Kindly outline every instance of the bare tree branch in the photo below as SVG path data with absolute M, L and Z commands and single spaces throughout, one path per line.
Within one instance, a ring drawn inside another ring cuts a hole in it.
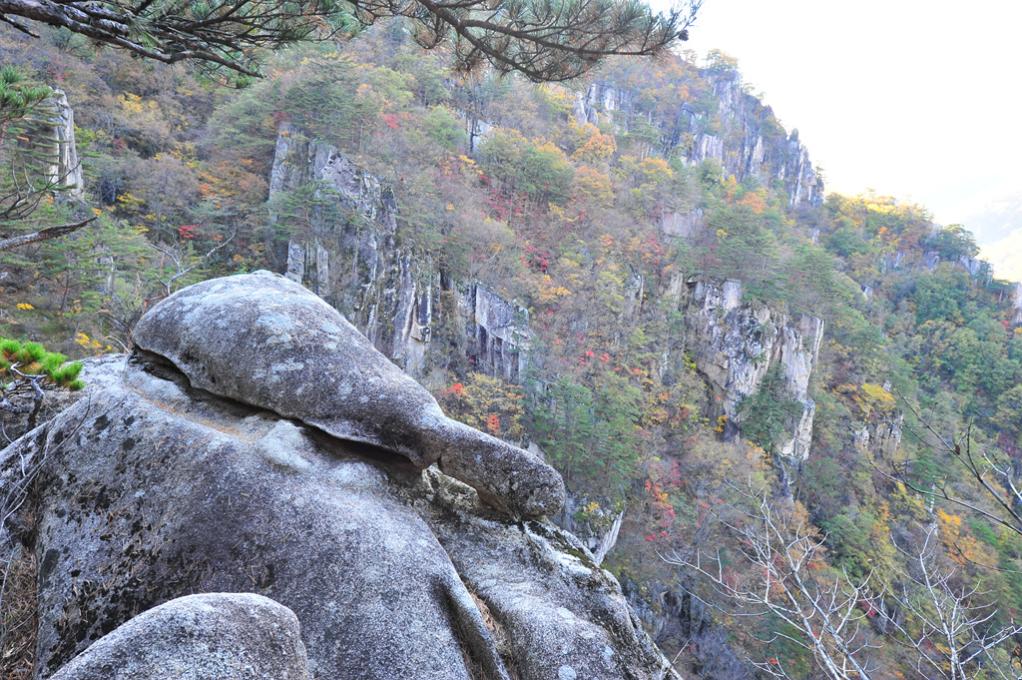
M 8 251 L 34 243 L 62 237 L 79 230 L 94 221 L 97 217 L 91 217 L 79 222 L 51 227 L 20 235 L 6 238 L 0 238 L 0 252 Z
M 996 626 L 997 603 L 987 601 L 977 587 L 960 587 L 957 569 L 943 564 L 936 522 L 928 526 L 918 550 L 894 544 L 908 564 L 907 581 L 893 588 L 875 586 L 872 574 L 860 580 L 827 567 L 824 561 L 824 538 L 782 500 L 759 496 L 747 511 L 727 505 L 728 518 L 719 518 L 730 554 L 717 550 L 713 555 L 672 553 L 663 558 L 709 585 L 716 602 L 699 599 L 729 616 L 771 617 L 780 624 L 772 632 L 772 640 L 783 639 L 811 653 L 821 676 L 833 680 L 868 680 L 877 670 L 869 655 L 883 641 L 865 625 L 868 620 L 889 639 L 911 651 L 916 658 L 912 669 L 924 680 L 966 680 L 979 677 L 1022 679 L 1022 668 L 1005 667 L 1006 644 L 1022 636 L 1022 628 L 1013 622 Z M 768 676 L 792 678 L 781 659 L 774 657 L 751 662 Z M 739 489 L 746 501 L 751 494 Z
M 775 510 L 766 496 L 759 496 L 753 511 L 742 513 L 747 517 L 739 523 L 721 519 L 721 524 L 738 548 L 739 568 L 753 576 L 743 579 L 727 568 L 720 551 L 708 558 L 697 551 L 692 557 L 677 552 L 664 557 L 667 562 L 683 568 L 708 584 L 723 602 L 710 605 L 731 615 L 772 616 L 799 634 L 793 635 L 780 628 L 773 630 L 774 639 L 786 639 L 811 652 L 818 668 L 828 680 L 869 680 L 873 671 L 867 652 L 874 647 L 862 623 L 865 615 L 859 607 L 871 579 L 856 582 L 846 573 L 825 576 L 818 571 L 822 561 L 823 539 L 810 526 L 787 510 Z M 750 661 L 763 673 L 780 678 L 791 678 L 781 659 L 772 658 Z
M 949 488 L 947 480 L 929 489 L 923 488 L 912 480 L 910 466 L 891 463 L 890 471 L 880 470 L 884 475 L 891 479 L 902 483 L 914 492 L 926 497 L 941 499 L 967 509 L 1022 536 L 1022 487 L 1019 482 L 1017 469 L 1011 462 L 985 450 L 978 453 L 974 450 L 971 423 L 960 438 L 950 439 L 939 433 L 920 413 L 917 407 L 900 397 L 905 406 L 937 441 L 940 448 L 973 480 L 978 483 L 986 498 L 994 503 L 994 510 L 985 509 L 976 502 L 966 499 Z
M 188 254 L 178 247 L 161 244 L 157 242 L 150 242 L 149 246 L 155 250 L 167 260 L 171 262 L 174 268 L 174 272 L 168 279 L 160 281 L 164 288 L 164 294 L 168 296 L 172 293 L 176 282 L 209 260 L 213 255 L 233 241 L 238 232 L 234 231 L 228 238 L 221 241 L 204 254 L 195 259 L 191 264 L 187 264 Z
M 887 612 L 889 608 L 882 605 L 885 598 L 894 598 L 899 609 L 906 614 L 905 618 L 886 616 L 886 622 L 895 632 L 894 638 L 901 644 L 914 651 L 917 657 L 915 669 L 921 677 L 951 680 L 965 680 L 976 675 L 976 669 L 980 666 L 1004 680 L 1020 678 L 1019 673 L 999 666 L 993 656 L 994 652 L 1007 641 L 1022 633 L 1022 628 L 1012 623 L 998 628 L 991 625 L 997 609 L 990 603 L 976 602 L 984 595 L 976 588 L 954 587 L 955 569 L 940 568 L 938 562 L 939 552 L 937 524 L 930 524 L 921 545 L 917 550 L 910 551 L 894 543 L 896 547 L 908 560 L 912 570 L 910 582 L 899 588 L 871 597 L 877 611 Z

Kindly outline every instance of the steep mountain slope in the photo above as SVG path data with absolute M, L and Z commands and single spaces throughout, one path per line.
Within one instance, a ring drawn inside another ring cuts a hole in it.
M 349 317 L 381 351 L 434 392 L 449 413 L 497 436 L 538 447 L 565 476 L 571 497 L 558 522 L 579 534 L 625 584 L 639 613 L 660 642 L 691 675 L 714 678 L 752 677 L 755 662 L 777 661 L 797 677 L 815 677 L 810 655 L 793 641 L 764 656 L 758 640 L 777 632 L 770 617 L 727 618 L 703 602 L 718 603 L 705 583 L 662 557 L 720 548 L 733 557 L 741 546 L 722 523 L 762 494 L 827 539 L 817 570 L 827 578 L 873 576 L 878 592 L 910 581 L 909 550 L 936 527 L 940 562 L 961 586 L 981 588 L 1000 603 L 990 622 L 1008 621 L 1022 602 L 1022 541 L 1004 524 L 914 492 L 941 489 L 995 515 L 998 506 L 940 445 L 970 428 L 973 445 L 1000 460 L 1015 461 L 1022 443 L 1022 307 L 1014 285 L 993 279 L 966 231 L 934 225 L 924 210 L 880 197 L 828 197 L 806 151 L 744 87 L 733 63 L 716 53 L 701 67 L 682 58 L 609 64 L 590 81 L 569 87 L 528 85 L 513 79 L 456 76 L 412 48 L 398 24 L 362 36 L 340 50 L 309 50 L 281 56 L 271 77 L 235 93 L 209 87 L 177 69 L 138 66 L 116 55 L 71 49 L 57 41 L 45 52 L 3 33 L 8 57 L 63 85 L 76 111 L 88 192 L 103 217 L 98 228 L 68 243 L 44 246 L 20 259 L 4 259 L 3 334 L 43 336 L 53 344 L 94 350 L 123 341 L 139 311 L 190 280 L 266 266 L 303 283 Z M 898 615 L 862 605 L 877 678 L 909 673 L 914 659 L 885 625 Z M 737 580 L 755 576 L 735 558 L 728 564 Z M 993 661 L 1009 668 L 1007 643 Z M 1007 480 L 991 476 L 999 494 Z

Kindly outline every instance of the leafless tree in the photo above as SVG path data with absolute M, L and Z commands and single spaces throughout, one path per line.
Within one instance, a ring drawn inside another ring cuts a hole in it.
M 784 639 L 809 651 L 819 669 L 829 680 L 869 680 L 874 669 L 869 659 L 869 651 L 873 646 L 865 614 L 860 607 L 871 579 L 855 581 L 846 573 L 833 574 L 823 570 L 823 538 L 802 518 L 788 507 L 777 509 L 774 504 L 788 505 L 788 501 L 781 499 L 772 500 L 764 495 L 756 498 L 749 511 L 737 511 L 735 520 L 722 518 L 720 522 L 734 555 L 718 550 L 709 556 L 700 551 L 687 555 L 677 551 L 664 557 L 668 563 L 681 567 L 710 585 L 716 597 L 706 603 L 732 617 L 774 617 L 781 623 L 766 642 Z M 750 660 L 762 672 L 777 678 L 791 678 L 781 658 Z M 742 491 L 747 500 L 753 499 L 748 492 Z M 733 556 L 738 561 L 734 567 L 730 564 Z
M 996 603 L 987 601 L 976 586 L 956 586 L 957 569 L 940 566 L 941 549 L 936 523 L 928 527 L 919 549 L 911 550 L 894 544 L 907 559 L 911 575 L 909 582 L 900 588 L 887 591 L 871 598 L 876 612 L 892 610 L 882 600 L 893 599 L 901 616 L 887 616 L 885 621 L 893 630 L 893 638 L 913 651 L 917 658 L 915 668 L 920 677 L 949 680 L 967 680 L 976 676 L 978 668 L 983 668 L 990 677 L 1018 680 L 1022 667 L 1017 671 L 998 662 L 994 655 L 1009 641 L 1022 633 L 1022 628 L 1012 623 L 999 627 L 994 624 L 997 612 Z
M 417 22 L 419 43 L 429 48 L 445 43 L 453 45 L 460 65 L 468 68 L 487 61 L 502 71 L 518 71 L 535 80 L 561 80 L 581 74 L 602 58 L 614 54 L 641 55 L 655 54 L 679 38 L 685 39 L 701 0 L 689 0 L 684 10 L 670 10 L 666 15 L 656 14 L 638 0 L 371 0 L 216 0 L 207 3 L 194 0 L 113 0 L 103 3 L 92 0 L 0 0 L 0 20 L 33 37 L 32 22 L 62 28 L 167 64 L 192 59 L 248 75 L 258 75 L 259 52 L 302 40 L 328 38 L 358 22 L 365 25 L 383 17 L 403 16 Z
M 928 498 L 943 500 L 964 508 L 1022 536 L 1022 465 L 993 449 L 976 447 L 971 423 L 960 436 L 947 436 L 937 431 L 910 402 L 901 401 L 928 433 L 935 447 L 947 452 L 960 473 L 947 475 L 944 479 L 929 486 L 919 484 L 913 477 L 913 461 L 891 462 L 888 469 L 881 470 L 888 478 L 900 482 L 913 491 Z M 977 483 L 987 501 L 992 502 L 992 507 L 979 501 L 967 498 L 955 490 L 953 482 L 961 478 L 961 473 Z
M 229 244 L 236 237 L 236 232 L 220 241 L 205 253 L 198 256 L 190 254 L 186 248 L 179 244 L 169 244 L 149 241 L 148 245 L 161 256 L 160 266 L 169 274 L 160 280 L 163 296 L 168 296 L 173 293 L 177 282 L 199 267 L 206 263 L 214 255 Z
M 941 565 L 943 553 L 936 524 L 927 527 L 918 550 L 894 544 L 906 559 L 907 581 L 898 587 L 883 587 L 872 575 L 856 579 L 825 565 L 824 538 L 791 507 L 790 501 L 759 496 L 744 510 L 729 508 L 729 518 L 719 518 L 729 550 L 718 550 L 712 554 L 675 552 L 663 558 L 710 585 L 713 600 L 700 598 L 709 606 L 731 617 L 772 617 L 779 623 L 771 640 L 784 639 L 810 652 L 822 676 L 832 680 L 867 680 L 878 671 L 875 652 L 888 640 L 912 651 L 915 661 L 913 668 L 923 680 L 965 680 L 980 677 L 1022 680 L 1022 667 L 1009 664 L 1006 645 L 1022 636 L 1022 628 L 1013 623 L 997 625 L 997 603 L 986 601 L 978 588 L 958 585 L 960 575 L 954 565 Z M 772 657 L 750 661 L 764 673 L 777 678 L 792 678 L 782 659 Z M 736 490 L 747 501 L 753 497 L 747 490 Z

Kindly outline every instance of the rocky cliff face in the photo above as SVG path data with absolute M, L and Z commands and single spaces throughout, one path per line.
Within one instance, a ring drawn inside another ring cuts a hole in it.
M 824 195 L 823 180 L 812 165 L 807 150 L 800 142 L 797 130 L 787 134 L 776 121 L 770 108 L 745 91 L 738 72 L 705 70 L 701 74 L 711 83 L 713 110 L 706 111 L 687 101 L 678 102 L 674 115 L 665 119 L 650 115 L 647 119 L 661 131 L 664 156 L 679 152 L 692 164 L 712 159 L 720 163 L 725 173 L 736 177 L 740 181 L 753 177 L 766 186 L 781 182 L 791 207 L 820 204 Z M 576 103 L 575 114 L 580 121 L 593 123 L 608 122 L 627 128 L 627 117 L 620 114 L 641 111 L 634 94 L 611 79 L 592 84 Z
M 397 200 L 390 190 L 331 146 L 308 140 L 285 124 L 278 138 L 270 185 L 272 197 L 315 181 L 326 187 L 350 218 L 314 219 L 311 233 L 293 234 L 288 245 L 286 276 L 302 283 L 349 316 L 377 348 L 414 377 L 422 378 L 430 371 L 431 357 L 441 351 L 433 337 L 441 329 L 462 339 L 459 350 L 473 368 L 517 382 L 525 369 L 529 347 L 528 312 L 477 282 L 462 284 L 450 281 L 432 262 L 403 247 L 398 234 Z M 807 391 L 823 335 L 823 321 L 810 317 L 790 319 L 767 308 L 743 303 L 741 282 L 684 281 L 680 276 L 664 293 L 676 297 L 685 314 L 686 346 L 709 385 L 718 415 L 726 416 L 730 435 L 740 432 L 742 401 L 758 392 L 768 371 L 776 366 L 783 376 L 786 396 L 802 405 L 801 415 L 790 426 L 791 435 L 780 448 L 781 455 L 799 462 L 809 455 L 815 406 Z M 700 214 L 673 216 L 669 227 L 680 235 L 699 229 Z M 636 314 L 645 294 L 645 281 L 634 280 L 634 309 L 625 316 Z M 620 106 L 616 91 L 603 89 L 602 105 Z M 725 102 L 750 97 L 724 89 Z M 440 302 L 445 295 L 456 300 L 454 306 Z
M 681 303 L 686 311 L 686 348 L 707 383 L 720 414 L 726 417 L 726 432 L 733 435 L 740 432 L 743 414 L 741 408 L 743 400 L 757 393 L 769 371 L 776 367 L 783 379 L 785 396 L 801 405 L 801 414 L 789 426 L 790 436 L 780 445 L 779 454 L 795 461 L 805 460 L 810 451 L 815 404 L 809 395 L 809 383 L 824 334 L 824 322 L 818 318 L 805 316 L 793 319 L 761 305 L 745 304 L 742 299 L 742 284 L 731 279 L 720 283 L 697 280 L 687 282 L 688 291 Z
M 870 454 L 875 460 L 891 460 L 894 454 L 900 446 L 903 435 L 904 415 L 897 411 L 866 422 L 862 422 L 852 425 L 853 431 L 853 441 L 857 450 L 864 454 Z
M 398 227 L 398 208 L 394 193 L 332 146 L 309 140 L 285 123 L 279 132 L 271 175 L 270 198 L 316 183 L 326 199 L 335 202 L 341 211 L 322 211 L 313 215 L 311 229 L 291 235 L 287 250 L 286 277 L 304 284 L 341 311 L 371 340 L 375 347 L 412 375 L 422 378 L 429 372 L 435 359 L 431 344 L 435 330 L 442 325 L 455 336 L 472 368 L 516 382 L 526 366 L 529 343 L 528 312 L 476 282 L 452 281 L 433 261 L 401 243 Z

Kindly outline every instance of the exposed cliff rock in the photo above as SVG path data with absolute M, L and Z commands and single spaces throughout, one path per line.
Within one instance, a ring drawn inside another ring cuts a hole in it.
M 860 423 L 854 428 L 853 440 L 856 448 L 863 453 L 868 453 L 878 460 L 891 460 L 893 456 L 900 446 L 903 435 L 904 414 L 895 412 L 874 419 L 868 422 Z
M 1022 325 L 1022 283 L 1016 283 L 1013 290 L 1013 303 L 1012 305 L 1014 310 L 1013 323 L 1016 327 Z
M 529 342 L 528 313 L 476 282 L 451 281 L 430 259 L 402 245 L 399 233 L 396 201 L 392 191 L 333 147 L 307 138 L 285 123 L 279 131 L 270 183 L 270 199 L 314 182 L 319 183 L 323 198 L 336 204 L 339 211 L 318 211 L 313 217 L 311 231 L 293 233 L 288 245 L 286 265 L 287 278 L 303 283 L 347 316 L 375 346 L 412 376 L 423 377 L 431 368 L 431 343 L 436 328 L 444 324 L 462 338 L 474 369 L 516 381 L 525 367 Z M 446 306 L 440 302 L 444 295 L 454 298 L 455 304 Z
M 568 493 L 563 509 L 553 518 L 558 525 L 570 532 L 584 544 L 594 557 L 594 562 L 601 564 L 616 544 L 621 532 L 625 511 L 600 508 L 593 510 L 586 508 L 590 503 L 589 499 L 579 495 Z M 581 521 L 579 514 L 585 508 L 586 519 Z
M 48 169 L 49 181 L 55 185 L 62 186 L 72 197 L 80 197 L 84 191 L 84 176 L 76 145 L 75 135 L 74 114 L 66 95 L 62 90 L 56 89 L 52 101 L 54 110 L 53 125 L 53 161 Z
M 811 163 L 807 149 L 800 142 L 797 130 L 787 134 L 776 120 L 771 109 L 744 89 L 739 75 L 736 71 L 707 69 L 700 72 L 712 87 L 712 109 L 708 110 L 700 103 L 679 100 L 673 116 L 665 118 L 647 114 L 648 121 L 661 130 L 662 151 L 666 154 L 679 153 L 692 164 L 712 159 L 720 163 L 726 174 L 733 175 L 740 181 L 753 177 L 765 185 L 782 184 L 791 207 L 820 204 L 824 195 L 823 181 Z M 593 83 L 575 104 L 575 115 L 579 120 L 595 123 L 607 121 L 626 128 L 628 118 L 620 113 L 644 113 L 633 92 L 611 80 Z
M 423 473 L 408 461 L 429 458 L 355 444 L 326 417 L 312 417 L 333 397 L 338 420 L 362 418 L 363 431 L 408 430 L 400 415 L 387 408 L 365 408 L 362 400 L 417 404 L 413 384 L 396 378 L 387 360 L 337 326 L 336 313 L 298 285 L 269 274 L 206 281 L 159 304 L 140 322 L 138 342 L 147 349 L 93 384 L 87 397 L 0 453 L 0 496 L 27 483 L 31 500 L 0 529 L 0 549 L 11 553 L 23 542 L 39 562 L 36 678 L 49 677 L 93 642 L 149 608 L 190 593 L 251 592 L 271 597 L 298 616 L 312 677 L 360 679 L 580 678 L 617 679 L 676 677 L 630 611 L 617 583 L 573 536 L 544 521 L 515 522 L 488 508 L 471 488 L 431 467 Z M 491 468 L 491 452 L 473 448 L 452 470 L 463 478 Z M 363 379 L 363 384 L 335 383 L 317 373 Z M 520 491 L 506 486 L 490 492 L 507 496 L 500 506 Z M 253 300 L 250 291 L 263 287 L 262 300 Z
M 151 609 L 133 618 L 96 642 L 53 676 L 53 680 L 206 680 L 213 678 L 229 678 L 233 680 L 310 680 L 305 649 L 301 640 L 298 620 L 292 611 L 267 598 L 251 594 L 200 594 L 181 597 Z
M 695 208 L 688 213 L 672 212 L 662 215 L 659 226 L 664 235 L 686 239 L 694 237 L 705 229 L 705 215 L 702 208 Z
M 472 304 L 472 310 L 462 316 L 475 321 L 469 326 L 473 333 L 467 354 L 473 366 L 478 370 L 503 377 L 510 382 L 517 382 L 525 371 L 530 343 L 529 315 L 526 309 L 504 299 L 481 284 L 476 283 L 469 287 L 468 293 L 462 299 Z
M 801 405 L 801 413 L 795 422 L 790 423 L 790 436 L 779 446 L 781 456 L 798 461 L 804 460 L 810 452 L 815 404 L 809 395 L 809 381 L 817 359 L 824 332 L 824 322 L 818 318 L 805 316 L 791 319 L 764 306 L 743 303 L 740 281 L 729 280 L 721 283 L 693 280 L 688 282 L 689 291 L 685 301 L 686 348 L 712 391 L 715 405 L 727 420 L 727 432 L 735 434 L 740 432 L 743 415 L 741 407 L 743 400 L 757 393 L 769 371 L 776 367 L 783 379 L 785 396 Z

